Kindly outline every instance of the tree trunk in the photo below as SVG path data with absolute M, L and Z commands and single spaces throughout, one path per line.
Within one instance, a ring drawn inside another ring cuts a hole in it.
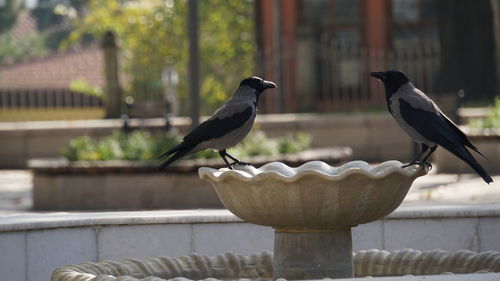
M 188 67 L 189 83 L 190 110 L 191 124 L 192 129 L 196 127 L 199 123 L 199 114 L 200 108 L 199 104 L 200 76 L 200 65 L 199 42 L 199 5 L 198 0 L 188 0 L 188 27 L 189 49 L 189 63 Z
M 106 118 L 121 118 L 122 96 L 122 91 L 119 80 L 119 72 L 118 49 L 116 42 L 114 32 L 108 31 L 105 35 L 102 44 L 102 46 L 104 53 L 106 86 L 105 109 L 106 107 Z

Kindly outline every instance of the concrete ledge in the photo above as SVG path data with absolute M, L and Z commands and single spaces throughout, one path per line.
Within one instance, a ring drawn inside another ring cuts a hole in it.
M 492 204 L 490 205 L 442 205 L 420 206 L 402 206 L 385 218 L 386 220 L 399 219 L 416 219 L 439 218 L 462 218 L 485 217 L 500 217 L 500 205 Z
M 65 265 L 92 261 L 119 260 L 126 258 L 144 259 L 157 256 L 168 256 L 173 257 L 197 253 L 211 256 L 230 251 L 244 255 L 273 249 L 273 228 L 244 223 L 226 210 L 184 210 L 180 211 L 151 211 L 31 214 L 12 215 L 0 217 L 0 271 L 3 279 L 8 280 L 47 281 L 54 269 Z M 467 205 L 460 206 L 412 207 L 401 207 L 383 220 L 361 225 L 353 228 L 353 250 L 378 249 L 393 250 L 411 248 L 423 251 L 437 249 L 455 251 L 464 249 L 477 252 L 494 250 L 500 251 L 498 236 L 500 232 L 500 205 L 473 206 Z
M 412 154 L 412 143 L 409 138 L 398 126 L 388 113 L 376 113 L 372 114 L 304 114 L 258 115 L 256 125 L 271 137 L 282 136 L 299 131 L 313 135 L 312 147 L 350 146 L 353 150 L 353 158 L 368 161 L 382 161 L 393 158 L 402 162 L 408 161 Z M 0 168 L 26 168 L 28 159 L 37 158 L 50 158 L 57 157 L 61 148 L 66 147 L 71 139 L 81 135 L 88 135 L 94 137 L 104 136 L 110 134 L 112 130 L 119 130 L 122 126 L 122 120 L 82 120 L 80 121 L 64 121 L 0 123 Z M 135 128 L 140 128 L 160 132 L 164 131 L 165 119 L 132 119 L 130 125 Z M 183 133 L 188 129 L 189 122 L 187 118 L 172 118 L 171 122 L 174 128 Z M 387 135 L 391 136 L 389 143 Z
M 183 160 L 167 168 L 165 172 L 158 171 L 159 162 L 152 162 L 146 163 L 123 161 L 73 162 L 62 160 L 37 160 L 30 161 L 30 167 L 33 171 L 33 197 L 34 209 L 39 210 L 126 210 L 161 209 L 224 208 L 209 182 L 200 181 L 197 171 L 201 166 L 222 167 L 224 162 L 220 159 L 210 159 L 208 160 Z M 268 162 L 279 161 L 293 166 L 297 166 L 312 160 L 321 160 L 333 165 L 338 165 L 350 159 L 352 152 L 349 147 L 338 147 L 310 150 L 291 155 L 253 157 L 245 160 L 256 166 L 260 166 Z
M 0 232 L 10 232 L 30 230 L 37 230 L 72 227 L 85 227 L 131 225 L 176 224 L 211 223 L 245 223 L 238 218 L 229 211 L 224 209 L 213 210 L 205 209 L 200 209 L 196 210 L 168 210 L 146 211 L 100 212 L 84 212 L 80 213 L 76 212 L 38 213 L 32 213 L 1 216 L 0 225 Z M 490 205 L 445 205 L 423 206 L 401 206 L 381 221 L 401 220 L 426 219 L 493 218 L 500 218 L 500 204 Z
M 474 158 L 491 174 L 500 174 L 500 158 L 496 156 L 500 154 L 500 130 L 466 130 L 469 137 L 470 142 L 479 149 L 480 152 L 487 157 L 484 157 L 472 151 Z M 438 173 L 475 173 L 465 162 L 463 162 L 440 146 L 433 155 L 437 170 Z
M 5 216 L 1 217 L 0 224 L 0 232 L 8 232 L 30 230 L 43 230 L 57 228 L 90 227 L 104 226 L 135 225 L 176 224 L 209 223 L 241 223 L 242 221 L 227 210 L 223 209 L 215 210 L 206 210 L 201 209 L 197 210 L 140 211 L 118 212 L 97 212 L 75 213 L 60 212 L 43 214 L 44 213 L 21 214 Z

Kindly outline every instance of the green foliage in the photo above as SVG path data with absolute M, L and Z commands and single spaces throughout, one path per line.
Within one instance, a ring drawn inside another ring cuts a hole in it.
M 75 18 L 77 14 L 83 12 L 86 0 L 37 0 L 37 6 L 29 12 L 36 18 L 38 30 L 44 34 L 45 44 L 51 51 L 56 51 L 59 47 L 60 43 L 68 37 L 71 30 L 71 27 L 65 23 L 67 19 Z
M 161 71 L 167 67 L 174 66 L 179 73 L 179 101 L 182 113 L 188 112 L 187 81 L 188 44 L 187 37 L 187 1 L 183 0 L 132 0 L 128 1 L 112 0 L 105 1 L 91 0 L 87 4 L 88 10 L 84 17 L 77 17 L 74 21 L 75 29 L 63 45 L 67 47 L 78 42 L 87 35 L 101 40 L 106 31 L 111 30 L 116 34 L 122 49 L 123 71 L 132 78 L 130 84 L 124 85 L 127 95 L 132 95 L 138 102 L 144 96 L 158 96 L 162 94 Z M 202 98 L 202 114 L 210 113 L 230 96 L 242 78 L 252 74 L 255 64 L 254 24 L 253 15 L 253 1 L 245 0 L 207 0 L 200 2 L 200 42 L 202 86 L 200 94 Z
M 253 130 L 240 144 L 235 147 L 230 149 L 230 152 L 241 157 L 242 156 L 274 155 L 285 154 L 292 154 L 309 149 L 311 146 L 311 136 L 303 133 L 297 133 L 293 135 L 292 134 L 279 138 L 270 138 L 262 131 Z
M 279 153 L 282 154 L 290 154 L 295 153 L 309 149 L 311 147 L 311 143 L 312 139 L 311 136 L 303 133 L 297 133 L 294 135 L 288 135 L 285 137 L 280 139 L 279 146 Z
M 0 33 L 2 33 L 10 29 L 15 23 L 19 14 L 21 11 L 23 7 L 23 1 L 19 0 L 5 0 L 4 5 L 0 5 Z
M 155 160 L 159 155 L 180 143 L 181 139 L 178 135 L 172 134 L 166 134 L 160 137 L 154 137 L 148 131 L 138 131 L 127 134 L 120 131 L 115 131 L 110 135 L 97 140 L 86 136 L 81 136 L 71 140 L 69 146 L 61 151 L 61 155 L 71 161 L 124 160 Z M 266 136 L 264 132 L 260 131 L 253 131 L 249 135 L 243 142 L 229 151 L 237 157 L 245 157 L 263 155 L 268 155 L 289 154 L 299 152 L 310 148 L 310 136 L 303 134 L 290 135 L 282 138 L 271 139 Z M 218 153 L 211 150 L 205 150 L 188 157 L 191 158 L 214 158 L 218 157 Z
M 98 155 L 94 153 L 96 149 L 95 146 L 95 141 L 88 136 L 80 136 L 70 141 L 69 147 L 62 150 L 61 153 L 64 157 L 71 161 L 88 160 L 97 160 L 99 159 Z
M 69 85 L 71 91 L 97 96 L 102 96 L 103 91 L 101 87 L 97 86 L 94 86 L 88 83 L 88 81 L 84 78 L 79 78 L 72 81 L 71 80 L 70 87 Z
M 239 157 L 251 156 L 264 155 L 275 155 L 279 154 L 279 145 L 277 139 L 270 139 L 266 136 L 264 132 L 254 130 L 238 145 L 230 150 L 231 155 L 233 153 Z
M 34 33 L 25 37 L 21 39 L 16 39 L 8 33 L 0 34 L 0 64 L 4 64 L 11 63 L 27 58 L 35 57 L 39 57 L 44 55 L 48 52 L 45 46 L 44 40 L 42 36 L 38 33 Z
M 153 138 L 149 132 L 145 131 L 135 131 L 127 135 L 121 131 L 115 131 L 109 136 L 104 137 L 99 140 L 93 139 L 87 136 L 81 136 L 71 140 L 69 146 L 62 150 L 61 154 L 70 161 L 85 161 L 108 160 L 154 160 L 162 153 L 167 146 L 171 147 L 179 143 L 179 139 L 175 136 L 167 135 L 161 138 Z
M 490 110 L 488 114 L 485 118 L 475 118 L 470 120 L 468 125 L 473 128 L 500 128 L 500 97 L 498 96 L 496 97 L 495 98 L 494 104 L 490 109 Z

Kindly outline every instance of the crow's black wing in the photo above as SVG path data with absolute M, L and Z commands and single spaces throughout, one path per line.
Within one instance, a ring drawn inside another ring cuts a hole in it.
M 450 125 L 450 121 L 445 118 L 439 113 L 429 111 L 415 108 L 409 103 L 403 99 L 399 99 L 401 116 L 405 122 L 417 131 L 421 135 L 430 141 L 440 145 L 470 165 L 487 183 L 492 182 L 491 178 L 464 146 L 470 142 L 464 142 L 465 135 L 454 125 Z
M 448 124 L 458 135 L 460 138 L 462 143 L 467 146 L 473 150 L 477 153 L 484 157 L 485 157 L 468 139 L 465 133 L 458 128 L 458 126 L 445 115 L 442 113 L 440 113 L 441 116 Z
M 404 121 L 413 128 L 421 135 L 430 141 L 431 141 L 443 146 L 461 144 L 459 135 L 457 133 L 439 114 L 429 111 L 415 108 L 409 103 L 403 99 L 399 99 L 400 109 L 400 114 Z
M 212 139 L 219 138 L 244 125 L 250 118 L 253 112 L 253 108 L 249 105 L 246 109 L 239 113 L 237 113 L 223 119 L 217 118 L 210 119 L 201 123 L 200 125 L 193 129 L 194 130 L 184 137 L 184 142 L 189 143 L 198 143 Z
M 203 122 L 187 135 L 183 138 L 183 142 L 163 154 L 158 158 L 163 159 L 173 154 L 175 154 L 158 168 L 161 170 L 165 168 L 178 159 L 187 154 L 201 142 L 221 137 L 242 126 L 249 120 L 253 112 L 253 108 L 249 106 L 243 111 L 224 118 L 213 118 Z

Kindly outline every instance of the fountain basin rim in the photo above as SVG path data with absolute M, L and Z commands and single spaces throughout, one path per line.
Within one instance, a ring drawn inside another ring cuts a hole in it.
M 360 174 L 373 179 L 380 179 L 395 173 L 405 177 L 418 177 L 426 174 L 429 170 L 421 167 L 417 165 L 413 165 L 405 168 L 400 167 L 404 164 L 396 160 L 392 160 L 373 165 L 364 161 L 356 160 L 337 167 L 331 166 L 324 162 L 320 161 L 310 161 L 296 168 L 290 167 L 285 164 L 278 162 L 274 162 L 268 163 L 261 167 L 257 168 L 250 166 L 235 166 L 234 171 L 227 168 L 216 169 L 207 167 L 201 167 L 198 171 L 200 178 L 205 180 L 209 179 L 215 182 L 222 182 L 228 178 L 236 179 L 244 182 L 259 181 L 270 179 L 274 179 L 286 182 L 292 182 L 297 181 L 307 176 L 316 176 L 328 181 L 340 181 L 353 174 Z

